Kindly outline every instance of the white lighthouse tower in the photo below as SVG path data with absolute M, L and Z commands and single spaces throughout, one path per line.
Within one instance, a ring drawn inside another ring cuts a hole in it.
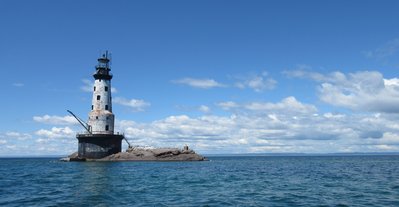
M 114 133 L 114 121 L 115 117 L 112 111 L 111 81 L 112 77 L 111 70 L 109 65 L 110 61 L 108 51 L 98 59 L 98 63 L 95 68 L 96 70 L 93 75 L 94 79 L 93 93 L 91 109 L 87 125 L 82 124 L 86 129 L 86 133 L 77 134 L 77 138 L 79 142 L 78 151 L 78 157 L 82 159 L 95 159 L 102 158 L 115 153 L 121 152 L 121 142 L 124 137 L 122 134 Z
M 107 51 L 103 56 L 98 59 L 98 64 L 96 67 L 96 71 L 93 75 L 95 79 L 93 90 L 93 94 L 91 110 L 88 121 L 89 129 L 93 134 L 114 134 L 114 115 L 112 111 L 111 82 L 112 76 L 109 71 L 110 71 L 108 55 Z

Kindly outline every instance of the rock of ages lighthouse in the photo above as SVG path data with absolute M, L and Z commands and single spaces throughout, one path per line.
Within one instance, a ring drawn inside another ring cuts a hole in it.
M 85 129 L 85 132 L 77 134 L 76 137 L 78 140 L 78 151 L 70 155 L 66 158 L 60 159 L 63 161 L 203 161 L 207 159 L 185 146 L 183 149 L 172 148 L 168 147 L 164 148 L 155 148 L 147 149 L 139 147 L 132 147 L 129 142 L 125 139 L 124 135 L 114 131 L 114 123 L 115 117 L 112 110 L 111 81 L 112 77 L 108 52 L 98 58 L 98 63 L 95 68 L 93 91 L 91 109 L 89 113 L 89 117 L 87 123 L 82 120 L 70 111 L 67 111 L 72 114 Z M 125 152 L 121 152 L 122 142 L 124 138 L 130 147 Z
M 112 111 L 111 81 L 112 77 L 110 66 L 109 67 L 110 60 L 108 56 L 108 51 L 99 58 L 98 59 L 98 63 L 95 68 L 96 70 L 93 75 L 94 81 L 92 100 L 91 110 L 89 113 L 88 123 L 80 122 L 87 130 L 83 133 L 77 134 L 77 138 L 79 143 L 78 148 L 78 159 L 98 159 L 117 153 L 121 152 L 121 143 L 124 136 L 118 133 L 114 133 L 114 123 L 115 117 Z

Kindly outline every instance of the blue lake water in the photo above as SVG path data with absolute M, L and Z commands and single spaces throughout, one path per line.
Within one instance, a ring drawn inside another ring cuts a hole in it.
M 60 162 L 55 158 L 8 158 L 0 159 L 0 206 L 399 206 L 399 156 L 249 156 L 247 157 L 210 157 L 210 162 L 69 162 Z

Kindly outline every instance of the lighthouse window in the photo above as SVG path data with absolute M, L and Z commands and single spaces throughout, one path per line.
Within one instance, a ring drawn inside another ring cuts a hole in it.
M 91 107 L 92 111 L 94 107 L 92 104 Z
M 105 91 L 108 91 L 108 87 L 106 85 L 105 87 Z
M 94 85 L 94 91 L 96 91 L 96 87 Z
M 109 130 L 109 126 L 107 124 L 105 127 L 106 132 L 107 131 Z
M 96 116 L 96 119 L 98 119 L 98 116 Z
M 97 100 L 100 100 L 100 95 L 97 95 Z
M 108 105 L 105 105 L 105 110 L 108 110 Z

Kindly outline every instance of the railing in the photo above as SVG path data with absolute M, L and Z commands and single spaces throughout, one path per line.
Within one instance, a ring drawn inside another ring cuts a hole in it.
M 109 133 L 111 132 L 109 131 L 92 131 L 92 133 L 90 134 L 90 133 L 86 131 L 81 131 L 83 132 L 79 132 L 75 135 L 82 135 L 80 134 L 88 135 L 104 134 L 117 135 L 123 135 L 124 137 L 124 133 L 118 132 Z

